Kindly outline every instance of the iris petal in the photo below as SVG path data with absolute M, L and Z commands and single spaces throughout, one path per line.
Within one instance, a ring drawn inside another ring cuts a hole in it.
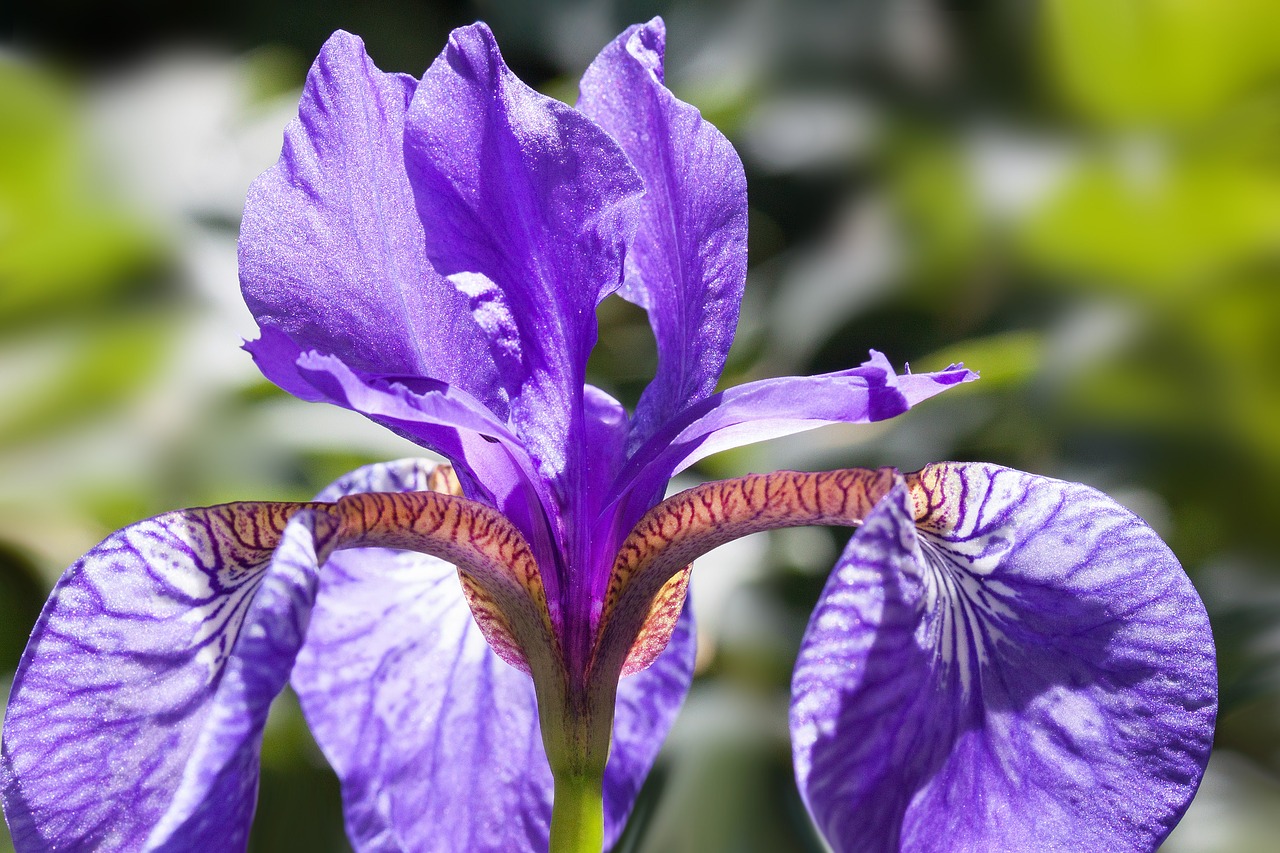
M 315 738 L 341 780 L 348 836 L 359 851 L 515 851 L 545 848 L 550 816 L 551 774 L 542 750 L 533 685 L 528 676 L 503 662 L 489 647 L 471 615 L 453 566 L 425 555 L 376 549 L 357 549 L 336 554 L 327 565 L 310 633 L 293 674 L 293 684 Z
M 330 402 L 361 412 L 398 434 L 452 459 L 466 485 L 473 484 L 478 498 L 502 510 L 513 495 L 522 495 L 523 488 L 537 489 L 539 484 L 533 462 L 517 438 L 475 399 L 460 389 L 430 379 L 395 379 L 357 374 L 338 358 L 310 352 L 298 357 L 295 371 Z
M 260 325 L 280 329 L 300 348 L 337 356 L 356 371 L 381 375 L 429 376 L 465 390 L 505 419 L 505 391 L 493 361 L 473 357 L 487 348 L 486 336 L 472 315 L 469 300 L 430 266 L 425 255 L 423 225 L 417 212 L 404 161 L 403 142 L 405 116 L 417 83 L 409 75 L 381 73 L 370 61 L 359 38 L 340 31 L 327 40 L 307 78 L 297 117 L 288 127 L 280 160 L 252 184 L 246 202 L 239 247 L 241 284 L 245 299 Z M 263 364 L 268 377 L 289 365 Z
M 564 479 L 582 476 L 578 459 L 585 366 L 596 336 L 595 305 L 621 283 L 623 248 L 635 232 L 634 206 L 642 185 L 617 144 L 580 112 L 531 90 L 506 68 L 490 30 L 480 23 L 454 31 L 444 52 L 429 68 L 415 92 L 405 125 L 405 156 L 431 263 L 470 298 L 472 309 L 489 332 L 488 351 L 512 397 L 510 421 L 544 475 L 565 496 L 572 490 Z
M 226 850 L 244 849 L 256 798 L 261 733 L 271 700 L 282 690 L 305 632 L 316 585 L 316 567 L 332 543 L 333 524 L 324 516 L 302 508 L 285 526 L 285 514 L 273 505 L 238 504 L 204 510 L 186 510 L 143 521 L 115 533 L 68 570 L 46 606 L 16 675 L 4 728 L 3 797 L 16 848 L 23 850 L 201 850 L 215 837 Z
M 713 453 L 834 423 L 868 423 L 895 417 L 917 403 L 956 384 L 977 379 L 976 374 L 957 365 L 935 373 L 897 375 L 884 355 L 873 350 L 870 359 L 858 368 L 818 376 L 765 379 L 730 388 L 684 410 L 632 456 L 615 491 L 625 496 L 628 506 L 622 516 L 626 530 L 658 499 L 671 476 Z
M 640 204 L 640 226 L 627 259 L 627 276 L 620 295 L 646 309 L 658 346 L 658 371 L 637 406 L 632 438 L 633 446 L 640 444 L 681 409 L 713 392 L 735 333 L 746 272 L 747 244 L 747 194 L 743 166 L 728 140 L 692 106 L 675 98 L 663 84 L 665 28 L 660 18 L 629 28 L 602 51 L 582 78 L 579 108 L 617 140 L 645 182 L 646 193 Z
M 1203 606 L 1172 553 L 1145 524 L 1105 496 L 1089 488 L 986 465 L 934 465 L 886 496 L 851 539 L 812 617 L 793 680 L 792 729 L 798 780 L 815 821 L 838 851 L 1046 850 L 1153 850 L 1189 804 L 1207 761 L 1215 716 L 1216 679 L 1212 639 Z
M 206 850 L 210 838 L 225 839 L 228 850 L 241 846 L 255 807 L 261 738 L 272 699 L 282 691 L 304 639 L 318 585 L 315 565 L 319 562 L 314 545 L 314 519 L 303 516 L 292 519 L 273 558 L 272 566 L 255 596 L 234 653 L 223 674 L 218 694 L 168 812 L 152 833 L 149 844 L 163 851 Z
M 348 830 L 355 848 L 362 851 L 544 851 L 548 842 L 552 781 L 540 734 L 533 684 L 525 674 L 502 662 L 486 643 L 470 614 L 453 566 L 420 554 L 376 549 L 355 549 L 334 554 L 326 565 L 310 629 L 292 678 L 317 741 L 342 780 Z M 684 617 L 665 653 L 645 672 L 623 681 L 619 688 L 613 746 L 605 776 L 607 841 L 616 839 L 691 680 L 694 640 L 690 617 Z M 354 471 L 318 497 L 326 501 L 361 491 L 407 491 L 427 488 L 430 465 L 416 460 Z
M 541 566 L 553 564 L 549 533 L 539 508 L 551 497 L 533 462 L 518 439 L 477 400 L 464 391 L 440 382 L 424 378 L 371 376 L 358 373 L 336 357 L 313 352 L 303 353 L 289 337 L 274 327 L 264 325 L 261 338 L 245 345 L 265 374 L 280 387 L 303 399 L 329 402 L 361 413 L 396 433 L 452 460 L 466 496 L 504 512 L 530 543 Z

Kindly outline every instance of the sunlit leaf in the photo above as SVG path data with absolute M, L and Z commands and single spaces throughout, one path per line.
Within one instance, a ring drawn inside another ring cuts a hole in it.
M 156 264 L 162 252 L 158 241 L 140 221 L 98 186 L 80 135 L 73 98 L 51 76 L 9 60 L 0 59 L 0 214 L 0 328 L 29 324 L 32 318 L 82 312 L 100 305 L 104 298 L 136 290 L 143 281 L 142 273 Z
M 1056 0 L 1043 4 L 1042 26 L 1051 76 L 1065 99 L 1085 116 L 1110 124 L 1178 124 L 1206 117 L 1280 68 L 1280 7 L 1268 0 L 1230 0 L 1226 2 L 1197 2 L 1185 0 Z

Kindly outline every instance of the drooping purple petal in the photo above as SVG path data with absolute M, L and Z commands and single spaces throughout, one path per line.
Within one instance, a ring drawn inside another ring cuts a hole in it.
M 432 269 L 426 258 L 424 233 L 406 171 L 403 148 L 404 120 L 417 81 L 405 75 L 382 73 L 371 63 L 359 38 L 340 31 L 327 40 L 308 76 L 296 119 L 287 127 L 281 159 L 250 186 L 239 244 L 241 286 L 247 303 L 261 325 L 282 330 L 302 351 L 315 350 L 338 357 L 354 370 L 370 374 L 433 377 L 469 392 L 504 419 L 506 412 L 505 388 L 493 360 L 475 357 L 487 349 L 488 340 L 471 312 L 468 298 Z
M 621 283 L 624 246 L 635 234 L 634 206 L 643 185 L 615 142 L 578 111 L 529 89 L 507 69 L 488 28 L 480 24 L 454 31 L 444 52 L 430 67 L 417 88 L 406 119 L 405 154 L 431 263 L 471 300 L 472 309 L 490 340 L 490 354 L 511 394 L 510 422 L 546 477 L 563 491 L 565 471 L 574 467 L 582 436 L 581 405 L 586 360 L 596 339 L 595 305 Z
M 267 505 L 241 504 L 172 513 L 139 523 L 115 533 L 68 570 L 56 588 L 37 625 L 16 676 L 4 727 L 2 775 L 5 810 L 17 849 L 204 851 L 215 837 L 221 850 L 244 849 L 256 799 L 261 733 L 271 701 L 285 685 L 304 632 L 315 592 L 317 564 L 332 544 L 332 523 L 308 510 L 299 510 L 284 528 L 284 515 Z
M 337 554 L 327 565 L 316 617 L 292 678 L 314 736 L 342 781 L 348 836 L 359 851 L 500 851 L 544 848 L 549 826 L 551 778 L 541 746 L 532 682 L 526 675 L 503 662 L 486 644 L 462 595 L 455 568 L 441 561 L 414 553 L 358 549 Z
M 884 499 L 849 543 L 809 624 L 793 682 L 792 729 L 798 779 L 805 799 L 823 833 L 838 851 L 1067 850 L 1150 851 L 1157 847 L 1190 802 L 1207 761 L 1217 705 L 1213 643 L 1203 605 L 1171 552 L 1142 521 L 1093 489 L 987 465 L 934 465 Z
M 552 782 L 540 735 L 532 681 L 501 661 L 486 644 L 467 607 L 453 566 L 423 555 L 375 549 L 340 551 L 327 562 L 314 616 L 292 680 L 319 745 L 341 777 L 349 836 L 359 851 L 542 851 L 548 843 Z M 621 683 L 613 746 L 606 775 L 607 834 L 615 839 L 688 686 L 692 670 L 693 633 L 687 616 L 664 654 L 650 669 Z M 427 488 L 428 463 L 408 461 L 356 471 L 320 495 L 322 501 L 361 491 L 403 491 Z
M 233 655 L 223 673 L 217 695 L 168 812 L 152 834 L 150 841 L 159 851 L 206 850 L 210 839 L 217 838 L 230 849 L 241 846 L 255 807 L 261 739 L 271 701 L 285 686 L 305 635 L 318 584 L 314 517 L 307 513 L 291 520 L 273 557 L 272 566 L 255 596 Z
M 697 109 L 675 98 L 663 84 L 665 28 L 660 18 L 628 29 L 603 50 L 582 78 L 579 108 L 617 140 L 646 183 L 636 241 L 627 257 L 627 277 L 620 294 L 646 309 L 658 344 L 658 373 L 637 404 L 632 446 L 639 445 L 686 406 L 712 393 L 735 333 L 746 270 L 747 246 L 747 201 L 745 176 L 740 160 L 727 139 L 701 116 Z
M 429 379 L 393 379 L 358 375 L 338 358 L 313 352 L 298 356 L 296 371 L 328 401 L 362 413 L 400 435 L 453 459 L 464 474 L 474 476 L 483 496 L 501 508 L 501 499 L 517 490 L 520 483 L 535 480 L 536 473 L 519 440 L 483 406 L 463 390 Z
M 897 375 L 883 354 L 872 350 L 870 359 L 858 368 L 810 377 L 789 377 L 761 380 L 730 388 L 683 411 L 631 457 L 614 493 L 628 495 L 623 528 L 627 530 L 660 495 L 670 477 L 701 459 L 718 452 L 835 423 L 867 423 L 888 419 L 906 411 L 909 407 L 952 386 L 976 379 L 976 374 L 957 365 L 935 373 Z

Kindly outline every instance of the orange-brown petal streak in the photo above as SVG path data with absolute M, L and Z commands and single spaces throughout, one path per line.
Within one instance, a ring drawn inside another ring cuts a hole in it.
M 917 472 L 904 475 L 912 502 L 915 520 L 918 527 L 940 533 L 947 531 L 954 521 L 954 508 L 965 505 L 964 492 L 966 485 L 964 479 L 950 463 L 932 463 Z M 953 508 L 951 512 L 946 511 L 947 507 Z
M 504 659 L 525 670 L 541 665 L 558 669 L 561 656 L 550 618 L 541 576 L 533 554 L 522 534 L 497 510 L 467 499 L 440 492 L 362 493 L 341 498 L 332 508 L 341 522 L 339 547 L 378 547 L 411 550 L 435 556 L 457 567 L 477 622 L 492 646 Z
M 687 565 L 664 584 L 654 601 L 639 633 L 629 651 L 621 672 L 621 676 L 628 676 L 646 669 L 666 647 L 672 636 L 686 597 L 692 565 Z
M 818 524 L 856 526 L 902 476 L 893 468 L 847 469 L 816 473 L 785 471 L 707 483 L 669 498 L 644 515 L 620 547 L 609 580 L 601 623 L 603 628 L 592 663 L 593 672 L 600 683 L 608 679 L 607 673 L 621 671 L 636 639 L 642 634 L 657 599 L 669 580 L 696 558 L 725 543 L 755 532 L 785 527 Z
M 489 644 L 507 662 L 527 672 L 531 670 L 525 649 L 536 648 L 543 662 L 559 662 L 559 655 L 536 562 L 522 535 L 505 517 L 491 508 L 462 498 L 458 481 L 449 465 L 440 465 L 429 474 L 430 492 L 366 493 L 342 497 L 337 503 L 239 502 L 183 511 L 189 520 L 189 536 L 197 540 L 197 552 L 211 555 L 220 567 L 224 583 L 233 584 L 263 569 L 279 544 L 288 520 L 304 509 L 318 510 L 318 520 L 330 519 L 317 542 L 317 555 L 322 565 L 334 548 L 379 547 L 419 551 L 456 565 L 466 600 Z
M 328 504 L 273 502 L 236 502 L 181 511 L 188 521 L 187 536 L 207 538 L 194 552 L 206 556 L 211 565 L 217 565 L 226 582 L 234 583 L 247 573 L 257 573 L 269 562 L 280 541 L 289 519 L 303 509 L 327 510 Z

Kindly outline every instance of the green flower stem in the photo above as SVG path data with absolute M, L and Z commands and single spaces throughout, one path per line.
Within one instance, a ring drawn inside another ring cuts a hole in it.
M 602 778 L 577 775 L 557 774 L 554 780 L 554 798 L 551 824 L 549 853 L 601 853 L 603 846 L 603 807 Z

